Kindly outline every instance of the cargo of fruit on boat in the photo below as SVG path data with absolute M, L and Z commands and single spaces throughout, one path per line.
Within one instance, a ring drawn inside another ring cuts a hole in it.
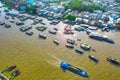
M 67 70 L 72 72 L 73 73 L 74 73 L 83 77 L 87 77 L 85 78 L 89 77 L 89 73 L 83 69 L 81 68 L 79 68 L 70 64 L 66 62 L 62 61 L 60 65 L 60 66 L 63 70 Z

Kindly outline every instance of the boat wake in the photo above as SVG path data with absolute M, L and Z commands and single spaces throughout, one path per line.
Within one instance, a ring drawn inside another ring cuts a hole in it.
M 59 67 L 62 60 L 61 60 L 57 57 L 53 55 L 49 54 L 51 58 L 52 59 L 47 60 L 49 59 L 45 60 L 48 64 L 49 64 Z

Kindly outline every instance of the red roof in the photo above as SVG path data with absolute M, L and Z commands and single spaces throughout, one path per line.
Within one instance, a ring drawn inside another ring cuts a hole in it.
M 9 4 L 13 7 L 18 7 L 22 4 L 24 3 L 22 2 L 13 2 Z

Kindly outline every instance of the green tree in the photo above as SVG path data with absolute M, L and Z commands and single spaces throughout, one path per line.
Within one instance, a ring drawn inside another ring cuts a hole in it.
M 70 20 L 71 21 L 75 21 L 76 20 L 76 16 L 72 15 L 73 14 L 68 14 L 67 16 L 66 14 L 66 19 Z
M 29 6 L 27 7 L 26 7 L 25 11 L 28 13 L 32 14 L 36 14 L 37 12 L 37 10 L 35 6 Z
M 69 4 L 64 7 L 69 8 L 74 10 L 78 10 L 79 12 L 83 11 L 87 11 L 92 12 L 95 10 L 100 10 L 105 11 L 105 9 L 99 6 L 94 4 L 93 2 L 92 4 L 91 0 L 87 0 L 91 2 L 91 4 L 88 5 L 84 4 L 82 0 L 72 0 Z

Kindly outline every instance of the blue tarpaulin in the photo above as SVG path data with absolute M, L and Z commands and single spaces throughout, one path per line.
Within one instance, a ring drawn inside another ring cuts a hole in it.
M 34 0 L 28 0 L 28 2 L 31 6 L 32 4 L 33 6 Z

